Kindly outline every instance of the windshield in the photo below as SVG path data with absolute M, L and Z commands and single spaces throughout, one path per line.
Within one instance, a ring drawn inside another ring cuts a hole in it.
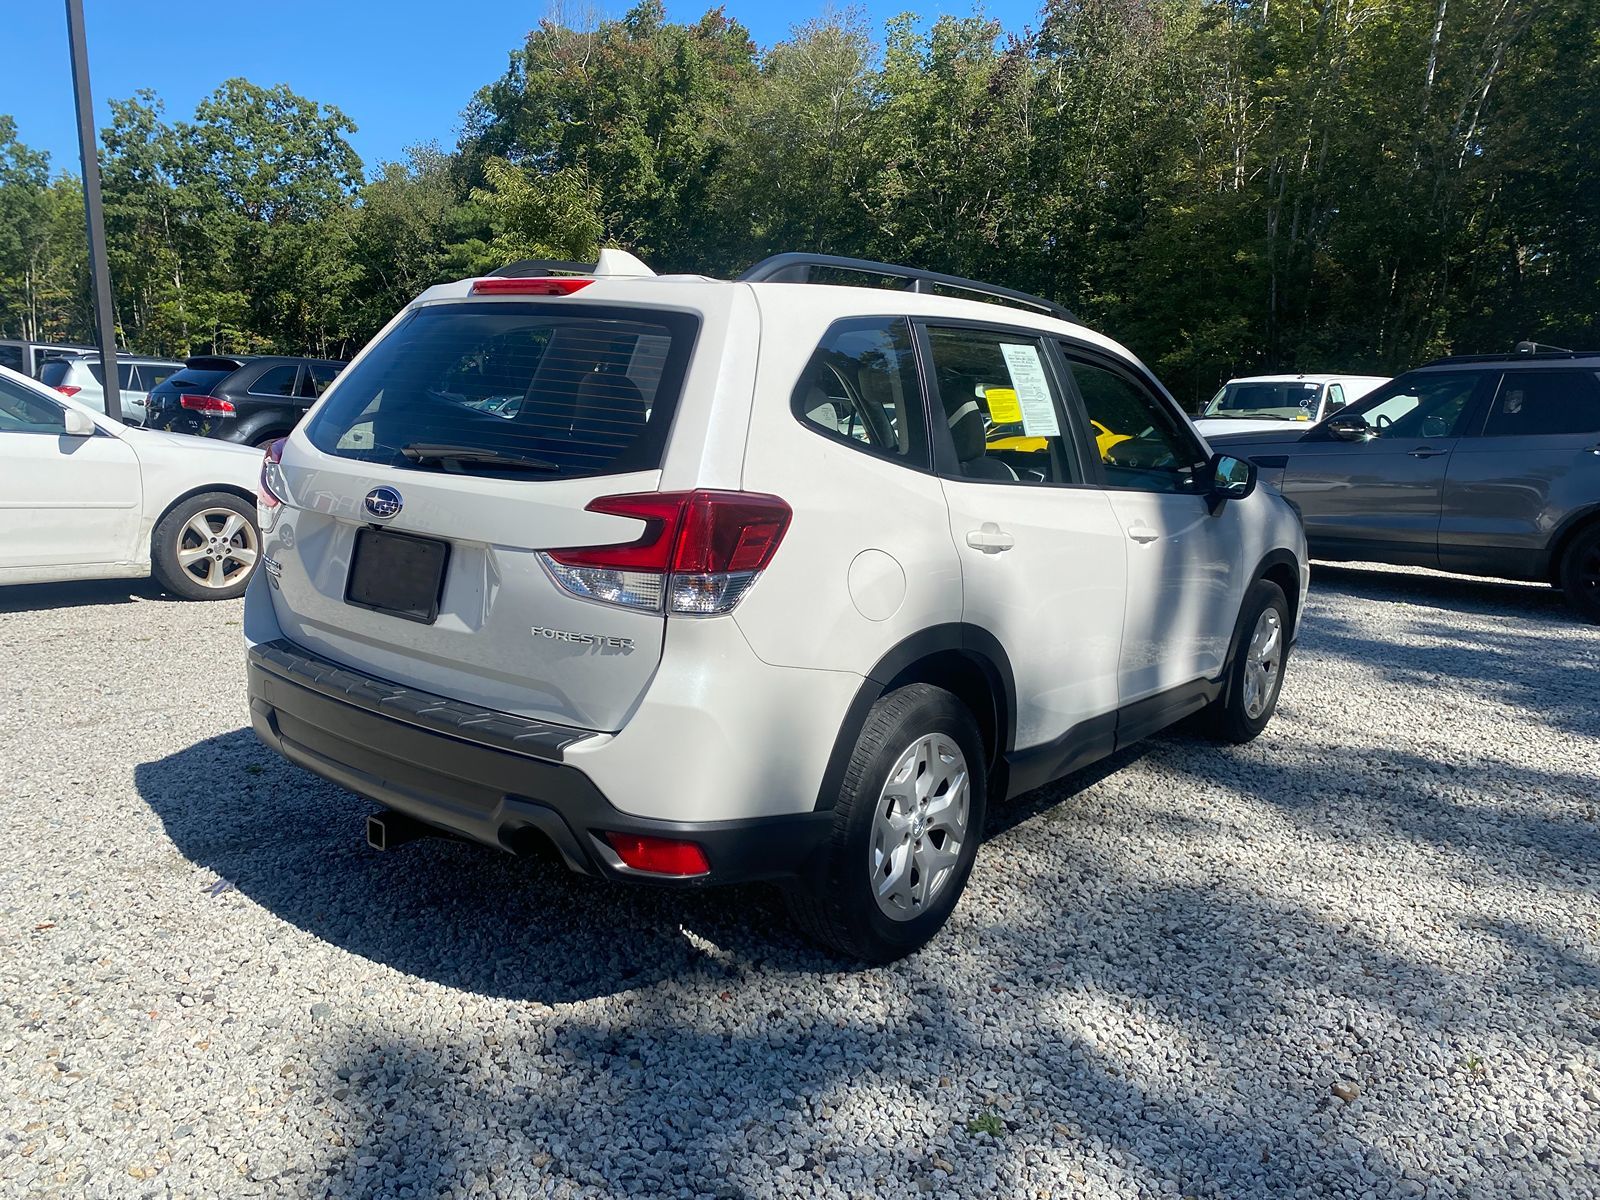
M 419 308 L 341 377 L 307 427 L 309 440 L 325 453 L 408 469 L 472 470 L 476 473 L 517 473 L 519 463 L 555 478 L 657 469 L 698 324 L 692 316 L 641 309 L 491 302 Z
M 1201 415 L 1205 417 L 1247 419 L 1268 419 L 1290 421 L 1315 420 L 1322 384 L 1299 381 L 1247 381 L 1227 383 L 1206 406 Z

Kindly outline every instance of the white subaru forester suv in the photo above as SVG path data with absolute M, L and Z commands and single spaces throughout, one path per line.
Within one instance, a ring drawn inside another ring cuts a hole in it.
M 259 498 L 264 558 L 245 605 L 252 719 L 259 736 L 291 760 L 384 806 L 367 830 L 378 849 L 427 833 L 461 837 L 513 851 L 548 841 L 571 869 L 600 877 L 687 885 L 768 879 L 783 887 L 801 924 L 839 952 L 882 962 L 924 945 L 952 912 L 974 863 L 988 804 L 1042 785 L 1193 713 L 1233 742 L 1255 737 L 1272 717 L 1309 577 L 1299 518 L 1244 462 L 1213 455 L 1162 387 L 1130 353 L 1044 300 L 973 281 L 862 261 L 780 254 L 733 281 L 655 275 L 629 254 L 607 250 L 595 265 L 530 263 L 428 290 L 387 326 L 264 464 Z

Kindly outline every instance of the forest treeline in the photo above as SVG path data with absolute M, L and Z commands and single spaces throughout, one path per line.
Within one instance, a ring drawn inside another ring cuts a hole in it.
M 229 80 L 185 119 L 172 119 L 153 91 L 113 102 L 101 152 L 118 327 L 124 344 L 145 352 L 282 351 L 348 355 L 423 287 L 529 256 L 591 259 L 599 243 L 629 247 L 659 270 L 729 274 L 774 251 L 805 249 L 894 261 L 996 281 L 1059 300 L 1142 355 L 1191 403 L 1228 374 L 1255 368 L 1397 370 L 1441 351 L 1505 350 L 1517 339 L 1600 345 L 1600 0 L 1049 0 L 1033 27 L 1011 31 L 982 16 L 925 23 L 908 14 L 873 30 L 858 15 L 825 16 L 765 49 L 720 8 L 682 24 L 647 0 L 616 20 L 541 23 L 469 105 L 456 147 L 421 146 L 368 172 L 347 139 L 355 127 L 342 111 L 279 87 Z M 90 328 L 80 184 L 19 141 L 14 121 L 0 115 L 0 336 L 84 339 Z

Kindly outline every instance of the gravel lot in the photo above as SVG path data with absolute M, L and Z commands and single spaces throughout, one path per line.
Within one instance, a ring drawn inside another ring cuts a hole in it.
M 608 887 L 464 846 L 424 842 L 378 856 L 361 842 L 366 803 L 283 764 L 256 743 L 245 721 L 237 604 L 179 605 L 141 584 L 12 589 L 0 595 L 0 766 L 5 826 L 0 854 L 0 1194 L 91 1196 L 552 1195 L 1585 1197 L 1600 1195 L 1600 630 L 1573 624 L 1551 591 L 1409 573 L 1323 568 L 1277 721 L 1255 745 L 1222 750 L 1178 733 L 998 811 L 965 901 L 941 939 L 914 959 L 886 969 L 842 970 L 792 934 L 778 905 L 758 889 L 688 897 Z

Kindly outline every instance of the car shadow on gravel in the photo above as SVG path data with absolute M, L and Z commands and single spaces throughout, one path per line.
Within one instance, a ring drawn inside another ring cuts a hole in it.
M 752 886 L 689 891 L 611 885 L 570 873 L 552 854 L 515 857 L 463 842 L 423 839 L 380 854 L 365 845 L 365 818 L 378 807 L 282 760 L 243 728 L 135 768 L 135 785 L 181 854 L 283 919 L 334 945 L 401 971 L 482 995 L 557 1003 L 611 995 L 707 965 L 706 945 L 735 946 L 738 959 L 798 971 L 837 968 L 836 963 L 798 938 L 772 889 Z
M 1401 602 L 1412 605 L 1489 615 L 1506 614 L 1549 616 L 1568 624 L 1581 624 L 1558 589 L 1539 583 L 1400 571 L 1377 566 L 1363 566 L 1316 561 L 1312 570 L 1312 597 L 1346 593 L 1370 600 Z
M 1485 869 L 1554 886 L 1565 878 L 1581 887 L 1600 870 L 1600 826 L 1595 817 L 1593 776 L 1537 769 L 1499 760 L 1465 759 L 1444 762 L 1400 748 L 1324 746 L 1309 760 L 1241 756 L 1202 740 L 1178 735 L 1154 742 L 1162 766 L 1206 788 L 1233 789 L 1266 803 L 1303 825 L 1307 832 L 1361 846 L 1407 840 L 1453 854 L 1459 874 L 1472 879 Z M 1493 779 L 1493 790 L 1483 789 L 1484 778 Z
M 76 581 L 60 583 L 15 585 L 0 588 L 0 613 L 34 612 L 68 608 L 123 604 L 154 600 L 174 600 L 151 578 L 100 581 Z

